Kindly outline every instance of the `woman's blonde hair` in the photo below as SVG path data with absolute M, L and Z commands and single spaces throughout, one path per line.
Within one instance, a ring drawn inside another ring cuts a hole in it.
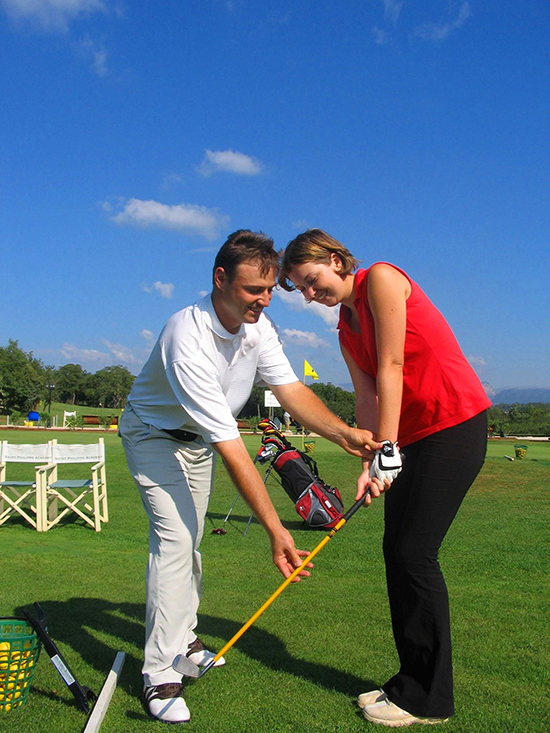
M 294 240 L 289 242 L 283 254 L 277 283 L 284 289 L 288 291 L 294 290 L 294 286 L 288 280 L 288 276 L 295 266 L 311 262 L 330 264 L 332 254 L 336 254 L 342 262 L 342 269 L 339 274 L 345 276 L 352 273 L 359 266 L 359 261 L 353 257 L 347 248 L 324 231 L 320 229 L 310 229 L 297 236 Z

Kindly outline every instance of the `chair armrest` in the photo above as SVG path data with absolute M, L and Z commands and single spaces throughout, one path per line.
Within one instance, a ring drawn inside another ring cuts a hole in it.
M 98 470 L 105 465 L 105 461 L 103 461 L 99 462 L 90 468 L 92 472 L 93 470 L 93 472 Z
M 52 469 L 56 467 L 57 464 L 42 464 L 40 465 L 35 467 L 35 470 L 41 473 Z

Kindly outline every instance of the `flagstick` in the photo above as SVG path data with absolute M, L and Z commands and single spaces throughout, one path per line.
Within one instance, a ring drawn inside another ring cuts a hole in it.
M 305 449 L 304 442 L 305 438 L 304 437 L 305 430 L 303 425 L 302 423 L 301 430 L 302 436 L 301 445 L 302 451 L 303 453 Z M 304 359 L 304 377 L 303 381 L 305 387 L 306 384 L 306 367 L 305 365 L 306 363 Z

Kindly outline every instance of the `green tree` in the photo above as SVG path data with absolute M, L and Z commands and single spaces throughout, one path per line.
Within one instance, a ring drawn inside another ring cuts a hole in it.
M 81 365 L 72 363 L 59 367 L 56 371 L 54 379 L 55 385 L 55 391 L 58 397 L 61 402 L 73 404 L 73 405 L 81 403 L 85 396 L 86 379 L 88 375 L 86 371 L 82 369 Z
M 32 352 L 26 352 L 19 348 L 18 341 L 10 339 L 7 347 L 0 347 L 0 403 L 3 412 L 8 414 L 15 410 L 25 413 L 36 408 L 44 392 L 45 378 L 45 368 L 42 362 L 34 357 Z
M 120 409 L 125 403 L 135 378 L 127 368 L 120 365 L 106 367 L 87 377 L 85 391 L 87 404 L 92 405 Z
M 321 383 L 315 383 L 309 387 L 324 403 L 332 412 L 340 417 L 345 423 L 352 424 L 355 422 L 355 393 L 347 391 L 330 383 L 325 384 Z

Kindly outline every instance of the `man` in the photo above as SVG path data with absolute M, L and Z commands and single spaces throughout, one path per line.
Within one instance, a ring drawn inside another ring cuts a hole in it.
M 352 429 L 332 414 L 315 395 L 298 380 L 282 350 L 276 329 L 263 310 L 269 305 L 276 280 L 278 261 L 271 238 L 241 229 L 230 236 L 217 255 L 213 269 L 213 293 L 170 317 L 131 392 L 119 427 L 128 463 L 149 518 L 150 549 L 147 576 L 146 634 L 143 701 L 151 716 L 169 723 L 186 722 L 191 717 L 181 693 L 181 677 L 171 668 L 175 656 L 182 653 L 198 664 L 206 665 L 214 656 L 195 635 L 201 590 L 201 558 L 199 549 L 214 473 L 216 453 L 220 455 L 235 485 L 266 530 L 271 542 L 274 563 L 287 578 L 308 553 L 296 549 L 290 533 L 282 526 L 263 483 L 239 435 L 235 418 L 246 402 L 255 383 L 264 382 L 283 406 L 302 423 L 355 455 L 370 456 L 369 449 L 377 447 L 370 432 Z

